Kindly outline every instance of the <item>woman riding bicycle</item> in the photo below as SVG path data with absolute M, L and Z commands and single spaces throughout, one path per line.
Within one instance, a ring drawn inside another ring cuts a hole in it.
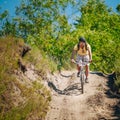
M 90 45 L 86 42 L 85 38 L 81 37 L 79 39 L 79 43 L 75 45 L 72 53 L 71 62 L 75 62 L 74 57 L 75 54 L 77 54 L 76 60 L 78 73 L 77 72 L 77 76 L 79 76 L 81 67 L 80 64 L 81 61 L 84 61 L 82 62 L 87 61 L 88 61 L 85 67 L 85 73 L 86 77 L 85 81 L 88 82 L 89 68 L 89 62 L 92 62 L 92 54 Z

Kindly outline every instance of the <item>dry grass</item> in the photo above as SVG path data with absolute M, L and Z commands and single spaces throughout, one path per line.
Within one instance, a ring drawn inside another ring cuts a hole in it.
M 18 61 L 19 57 L 21 60 L 21 53 L 24 43 L 23 39 L 14 38 L 10 36 L 9 36 L 5 38 L 0 38 L 0 86 L 0 120 L 24 120 L 28 120 L 35 119 L 35 120 L 39 119 L 43 120 L 45 116 L 48 109 L 49 101 L 51 100 L 50 93 L 41 83 L 40 80 L 43 80 L 45 73 L 47 67 L 48 70 L 47 63 L 45 68 L 44 65 L 45 67 L 44 59 L 43 59 L 41 54 L 39 53 L 37 49 L 38 54 L 36 56 L 36 51 L 34 48 L 34 52 L 32 51 L 25 56 L 23 60 L 25 64 L 30 65 L 37 66 L 37 69 L 35 66 L 34 71 L 35 74 L 39 73 L 39 78 L 35 80 L 35 82 L 32 81 L 27 78 L 26 77 L 20 70 L 18 65 Z

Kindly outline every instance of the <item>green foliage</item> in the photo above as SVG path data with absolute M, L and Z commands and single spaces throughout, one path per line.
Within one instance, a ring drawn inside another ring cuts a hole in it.
M 77 39 L 75 39 L 67 33 L 67 34 L 60 37 L 59 40 L 54 39 L 49 37 L 49 39 L 45 39 L 45 41 L 43 37 L 43 40 L 41 35 L 41 37 L 37 37 L 36 40 L 34 37 L 30 36 L 28 37 L 27 42 L 30 43 L 32 44 L 30 45 L 34 45 L 36 42 L 38 47 L 39 48 L 48 56 L 48 61 L 50 58 L 50 62 L 49 62 L 50 64 L 52 60 L 54 62 L 59 66 L 57 67 L 61 67 L 67 64 L 67 66 L 65 67 L 71 66 L 67 63 L 70 63 L 70 59 L 72 50 L 75 43 L 76 43 Z M 33 42 L 34 40 L 35 42 Z
M 117 8 L 116 8 L 119 13 L 120 13 L 120 4 L 118 4 Z
M 120 26 L 118 20 L 120 17 L 119 15 L 115 14 L 111 14 L 109 10 L 105 5 L 104 2 L 91 0 L 87 0 L 89 1 L 85 4 L 84 5 L 81 10 L 82 14 L 82 16 L 77 20 L 78 22 L 78 24 L 76 24 L 76 28 L 78 28 L 76 32 L 77 33 L 83 29 L 84 35 L 87 39 L 90 44 L 91 44 L 93 53 L 93 61 L 96 64 L 95 69 L 103 71 L 108 73 L 114 71 L 115 68 L 114 63 L 118 56 L 118 48 L 117 50 L 119 43 L 119 34 L 120 30 L 118 26 Z
M 120 40 L 120 35 L 119 37 L 120 29 L 120 24 L 119 20 L 120 18 L 119 14 L 114 13 L 109 9 L 105 5 L 104 1 L 102 2 L 98 0 L 99 1 L 92 0 L 88 0 L 81 8 L 82 15 L 81 16 L 77 21 L 76 28 L 76 34 L 81 34 L 85 36 L 92 47 L 93 57 L 93 62 L 94 64 L 90 67 L 94 70 L 97 70 L 102 71 L 105 73 L 110 73 L 114 71 L 116 72 L 117 76 L 116 84 L 120 89 L 120 75 L 119 60 L 120 52 L 119 54 Z M 119 11 L 119 4 L 117 7 L 118 13 Z
M 60 69 L 63 66 L 67 68 L 69 67 L 71 53 L 74 46 L 77 42 L 79 36 L 84 36 L 90 44 L 92 48 L 93 58 L 93 65 L 91 65 L 91 69 L 94 70 L 102 71 L 105 73 L 110 73 L 116 71 L 119 77 L 119 70 L 116 66 L 119 62 L 119 57 L 120 37 L 119 32 L 120 34 L 120 23 L 119 4 L 117 7 L 118 14 L 113 12 L 112 9 L 107 7 L 104 0 L 90 0 L 80 1 L 75 3 L 74 0 L 67 0 L 63 1 L 61 0 L 57 1 L 41 0 L 37 1 L 33 0 L 28 0 L 27 2 L 23 0 L 20 6 L 16 10 L 16 18 L 14 18 L 12 23 L 8 24 L 6 20 L 3 31 L 5 33 L 11 33 L 23 37 L 27 43 L 31 45 L 40 49 L 45 57 L 51 61 L 50 64 L 53 72 L 56 68 Z M 76 11 L 80 11 L 81 15 L 77 18 L 76 17 L 76 22 L 74 28 L 76 29 L 72 29 L 68 22 L 68 19 L 64 12 L 69 5 L 73 8 L 77 4 Z M 7 14 L 3 14 L 2 18 L 6 18 Z M 59 66 L 57 68 L 54 63 L 55 63 Z M 44 59 L 40 61 L 43 63 Z M 16 23 L 16 26 L 13 24 Z M 33 58 L 35 57 L 30 56 Z
M 4 12 L 0 14 L 0 19 L 1 21 L 6 18 L 9 14 L 7 10 L 4 11 Z
M 20 35 L 25 38 L 29 35 L 33 35 L 35 36 L 39 33 L 44 32 L 45 37 L 46 35 L 47 34 L 52 35 L 52 27 L 54 23 L 54 26 L 59 24 L 59 22 L 58 22 L 63 16 L 61 18 L 61 9 L 64 9 L 67 5 L 67 3 L 73 2 L 73 0 L 67 1 L 57 1 L 42 0 L 36 1 L 32 0 L 28 0 L 27 2 L 23 0 L 20 6 L 16 8 L 16 13 L 17 17 L 15 19 L 14 17 L 14 22 L 18 23 L 17 24 L 16 28 L 17 27 L 19 35 Z M 63 18 L 62 20 L 64 20 Z
M 14 35 L 15 37 L 16 33 L 16 26 L 15 28 L 16 23 L 11 21 L 9 17 L 9 13 L 6 9 L 3 13 L 0 13 L 0 20 L 1 24 L 0 31 L 0 36 L 10 35 Z
M 115 64 L 115 68 L 116 76 L 117 80 L 115 81 L 116 85 L 119 89 L 119 94 L 120 92 L 120 60 L 119 62 L 120 58 L 120 52 L 116 53 L 118 54 L 117 58 L 114 64 Z M 120 45 L 119 46 L 120 48 Z

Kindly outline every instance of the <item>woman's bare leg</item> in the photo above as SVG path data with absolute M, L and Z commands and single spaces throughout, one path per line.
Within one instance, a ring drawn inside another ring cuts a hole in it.
M 79 75 L 81 68 L 78 64 L 77 66 L 77 70 L 78 70 L 77 76 L 79 76 Z
M 79 73 L 81 68 L 79 65 L 78 66 L 77 64 L 77 69 Z
M 86 65 L 86 69 L 85 76 L 86 74 L 86 79 L 88 79 L 89 73 L 89 67 L 90 66 Z

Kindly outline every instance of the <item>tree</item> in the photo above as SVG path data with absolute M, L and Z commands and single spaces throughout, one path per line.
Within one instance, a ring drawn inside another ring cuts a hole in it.
M 104 2 L 105 1 L 96 0 L 98 1 L 93 0 L 89 0 L 81 7 L 81 11 L 82 15 L 77 20 L 76 25 L 75 23 L 76 29 L 76 33 L 79 34 L 83 35 L 87 38 L 88 42 L 92 45 L 93 57 L 94 61 L 96 65 L 97 70 L 100 70 L 106 72 L 111 72 L 115 70 L 115 62 L 118 58 L 118 51 L 117 49 L 119 45 L 119 43 L 118 43 L 120 38 L 119 35 L 120 31 L 120 27 L 117 26 L 120 26 L 119 19 L 119 15 L 115 14 L 117 13 L 112 13 L 109 8 L 108 9 Z
M 16 10 L 17 18 L 14 20 L 16 20 L 18 24 L 17 23 L 18 28 L 20 31 L 19 33 L 24 37 L 26 38 L 29 34 L 33 35 L 37 35 L 39 33 L 44 29 L 45 37 L 47 33 L 51 35 L 53 31 L 57 28 L 52 26 L 60 26 L 59 30 L 58 31 L 63 28 L 65 28 L 65 25 L 64 27 L 61 25 L 59 24 L 62 24 L 60 20 L 62 19 L 63 21 L 67 19 L 65 17 L 61 15 L 60 11 L 65 8 L 68 2 L 67 0 L 65 1 L 55 1 L 57 0 L 52 1 L 44 0 L 45 1 L 39 0 L 40 1 L 34 0 L 26 0 L 28 1 L 23 0 L 19 8 L 18 6 Z M 52 29 L 54 28 L 54 30 Z
M 117 8 L 116 8 L 119 14 L 120 12 L 120 4 L 118 4 Z

